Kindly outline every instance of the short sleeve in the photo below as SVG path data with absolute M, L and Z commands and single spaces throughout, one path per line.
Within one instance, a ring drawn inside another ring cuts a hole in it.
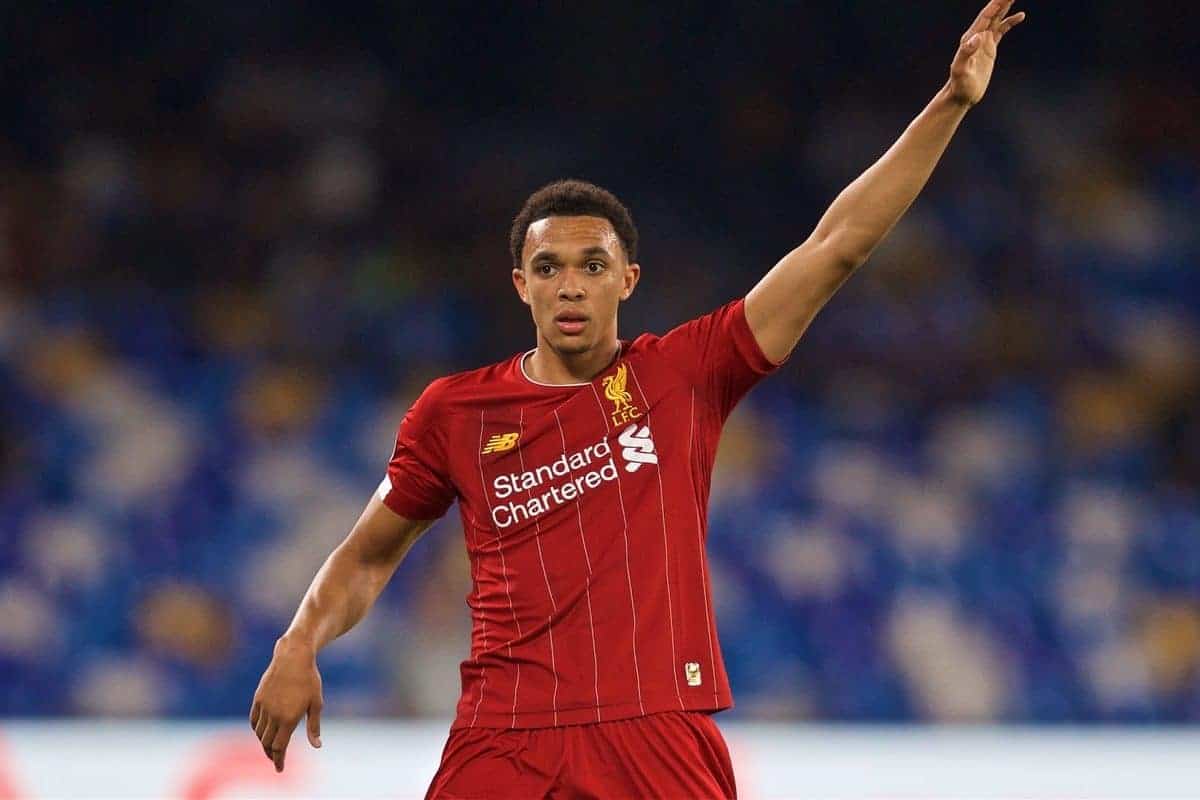
M 445 469 L 446 461 L 443 433 L 438 424 L 436 380 L 416 400 L 401 421 L 385 479 L 380 485 L 378 493 L 383 503 L 396 513 L 411 520 L 437 519 L 444 515 L 456 496 L 456 491 Z
M 744 300 L 739 298 L 709 313 L 679 325 L 661 338 L 659 344 L 661 350 L 677 369 L 689 375 L 724 420 L 741 399 L 757 382 L 777 369 L 784 362 L 774 363 L 763 353 L 745 317 Z

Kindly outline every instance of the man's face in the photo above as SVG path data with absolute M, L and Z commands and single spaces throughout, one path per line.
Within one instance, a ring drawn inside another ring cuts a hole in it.
M 512 271 L 513 283 L 523 301 L 529 306 L 541 338 L 562 355 L 583 353 L 615 339 L 618 304 L 632 293 L 640 274 L 640 265 L 628 263 L 624 249 L 610 222 L 606 218 L 587 216 L 551 216 L 534 222 L 528 228 L 522 253 L 522 267 Z

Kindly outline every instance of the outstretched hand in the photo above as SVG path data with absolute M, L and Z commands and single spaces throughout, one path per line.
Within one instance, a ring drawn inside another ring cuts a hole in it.
M 960 45 L 951 65 L 949 87 L 950 95 L 955 101 L 968 105 L 974 105 L 982 99 L 990 82 L 1000 41 L 1010 30 L 1027 18 L 1024 12 L 1007 15 L 1015 0 L 990 0 L 960 40 Z

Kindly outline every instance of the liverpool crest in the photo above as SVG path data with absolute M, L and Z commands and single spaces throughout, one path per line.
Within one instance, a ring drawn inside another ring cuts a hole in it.
M 628 374 L 626 364 L 621 364 L 614 375 L 606 376 L 602 382 L 606 398 L 614 404 L 611 413 L 612 425 L 618 426 L 641 416 L 641 412 L 633 403 L 633 398 L 627 387 Z

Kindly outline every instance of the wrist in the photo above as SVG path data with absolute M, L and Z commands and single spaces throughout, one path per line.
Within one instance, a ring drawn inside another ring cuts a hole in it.
M 317 647 L 314 639 L 303 632 L 289 630 L 276 640 L 274 651 L 274 656 L 301 656 L 310 657 L 315 660 Z
M 956 91 L 952 81 L 947 81 L 935 96 L 934 102 L 949 108 L 954 109 L 964 113 L 973 107 L 975 103 L 966 98 Z

